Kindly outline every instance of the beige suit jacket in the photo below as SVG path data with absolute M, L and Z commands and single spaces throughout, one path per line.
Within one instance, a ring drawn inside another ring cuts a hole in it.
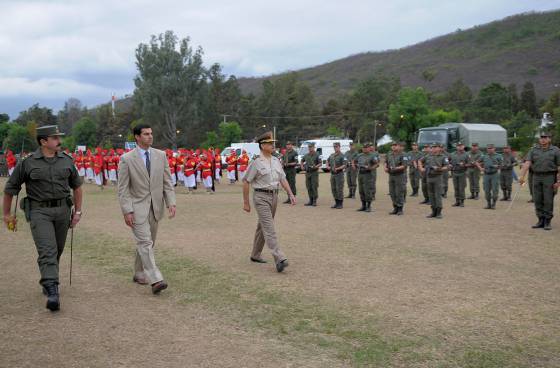
M 150 155 L 151 171 L 149 176 L 143 160 L 140 155 L 140 149 L 136 148 L 121 156 L 118 172 L 118 195 L 121 208 L 123 214 L 134 213 L 134 222 L 138 224 L 144 223 L 148 218 L 150 208 L 152 205 L 156 220 L 160 220 L 164 214 L 165 207 L 174 206 L 176 202 L 174 189 L 171 180 L 171 176 L 167 158 L 164 151 L 150 148 Z

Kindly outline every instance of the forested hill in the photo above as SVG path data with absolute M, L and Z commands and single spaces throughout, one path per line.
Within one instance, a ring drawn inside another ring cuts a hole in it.
M 411 46 L 400 49 L 381 52 L 370 52 L 354 55 L 325 64 L 297 71 L 300 79 L 310 86 L 318 100 L 324 102 L 330 98 L 337 98 L 351 90 L 361 81 L 375 73 L 399 76 L 403 86 L 422 86 L 431 91 L 443 91 L 460 77 L 474 92 L 490 82 L 498 82 L 506 85 L 513 83 L 520 85 L 528 81 L 534 82 L 538 97 L 546 97 L 560 84 L 560 10 L 550 12 L 521 14 L 466 30 L 461 30 Z M 244 93 L 259 93 L 264 79 L 273 79 L 279 76 L 275 75 L 271 77 L 238 79 Z

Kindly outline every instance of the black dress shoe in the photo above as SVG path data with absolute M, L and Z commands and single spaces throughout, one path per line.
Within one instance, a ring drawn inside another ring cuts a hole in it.
M 60 301 L 58 289 L 58 285 L 57 284 L 53 284 L 49 285 L 43 286 L 47 293 L 47 301 L 46 308 L 54 312 L 54 311 L 58 311 L 60 308 Z
M 258 258 L 250 257 L 250 259 L 252 262 L 259 263 L 267 263 L 267 261 L 263 259 Z
M 539 228 L 543 228 L 545 223 L 545 221 L 544 217 L 540 217 L 538 223 L 532 226 L 533 229 Z
M 152 284 L 152 292 L 153 294 L 157 294 L 164 290 L 168 287 L 168 284 L 164 281 L 163 280 Z
M 287 259 L 284 260 L 277 263 L 276 262 L 276 267 L 278 273 L 283 272 L 283 271 L 289 264 Z

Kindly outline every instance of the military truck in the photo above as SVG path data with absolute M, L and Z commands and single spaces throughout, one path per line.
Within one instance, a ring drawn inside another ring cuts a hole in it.
M 417 142 L 420 148 L 433 143 L 441 143 L 448 152 L 455 151 L 457 142 L 463 142 L 467 150 L 471 149 L 472 143 L 478 143 L 481 149 L 485 149 L 487 144 L 493 144 L 499 152 L 507 145 L 507 130 L 497 124 L 482 124 L 460 123 L 446 123 L 436 127 L 421 128 L 418 132 Z

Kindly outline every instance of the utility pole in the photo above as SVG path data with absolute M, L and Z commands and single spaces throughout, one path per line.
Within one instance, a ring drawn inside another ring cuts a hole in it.
M 221 114 L 223 118 L 223 123 L 226 123 L 227 121 L 227 117 L 232 116 L 232 115 L 225 114 Z

